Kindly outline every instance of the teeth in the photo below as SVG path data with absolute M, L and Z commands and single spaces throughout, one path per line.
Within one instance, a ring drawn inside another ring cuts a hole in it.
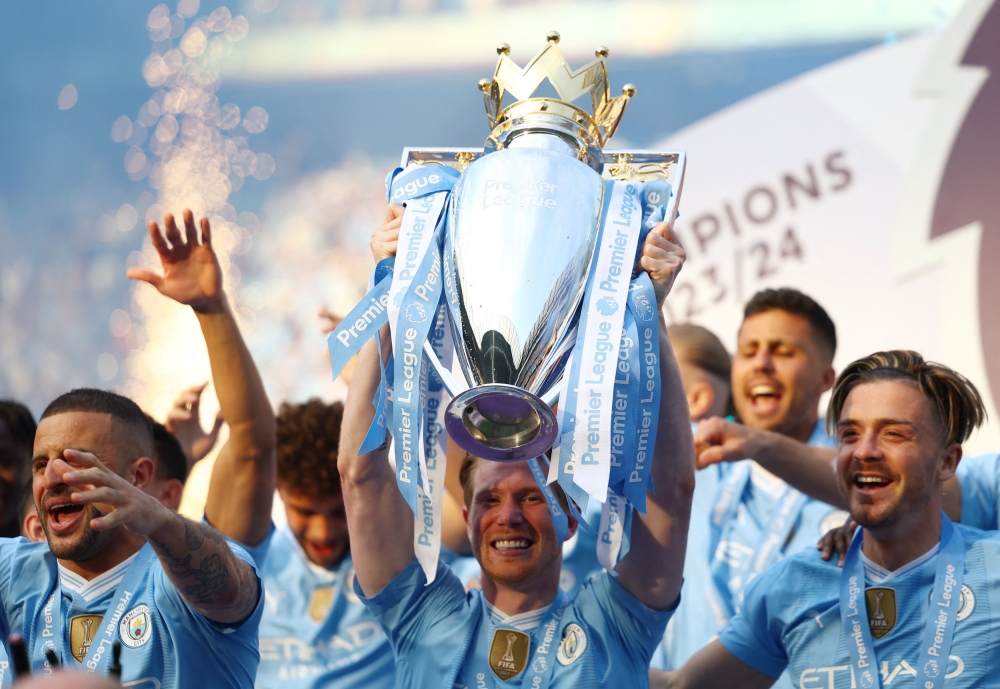
M 510 549 L 527 549 L 530 545 L 527 540 L 502 540 L 494 542 L 494 547 L 501 550 Z
M 859 484 L 878 485 L 884 485 L 888 483 L 886 479 L 879 477 L 869 477 L 861 476 L 856 479 Z
M 768 385 L 756 385 L 751 388 L 750 393 L 753 396 L 772 396 L 776 394 L 775 390 L 772 386 Z

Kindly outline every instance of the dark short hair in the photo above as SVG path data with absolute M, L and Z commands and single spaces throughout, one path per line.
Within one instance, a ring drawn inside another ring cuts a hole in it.
M 176 479 L 185 484 L 188 473 L 187 458 L 179 441 L 164 425 L 147 416 L 149 422 L 151 426 L 155 445 L 155 476 L 162 481 Z
M 74 412 L 85 412 L 110 415 L 124 429 L 135 446 L 129 449 L 134 456 L 126 457 L 127 462 L 143 456 L 152 458 L 154 454 L 154 443 L 153 432 L 147 417 L 135 402 L 126 397 L 110 391 L 88 388 L 78 388 L 63 394 L 50 403 L 41 416 L 41 420 L 60 414 Z
M 32 453 L 36 428 L 36 423 L 29 409 L 21 403 L 11 400 L 0 400 L 0 421 L 7 426 L 16 444 L 27 452 L 29 458 Z
M 978 390 L 967 378 L 948 367 L 938 363 L 926 361 L 917 352 L 904 350 L 894 350 L 875 353 L 855 361 L 847 366 L 838 377 L 831 394 L 827 419 L 828 429 L 833 436 L 848 394 L 858 385 L 879 381 L 902 381 L 915 386 L 932 403 L 944 434 L 944 444 L 963 443 L 971 436 L 972 432 L 986 421 L 986 409 Z
M 341 493 L 341 487 L 337 461 L 342 417 L 344 408 L 342 403 L 327 404 L 314 397 L 303 404 L 282 403 L 276 418 L 277 460 L 277 481 L 280 486 L 292 492 L 316 499 L 322 499 Z
M 30 512 L 36 509 L 32 488 L 32 479 L 29 478 L 27 482 L 21 489 L 18 513 L 18 522 L 20 527 Z
M 744 320 L 754 315 L 774 310 L 779 310 L 802 317 L 808 321 L 818 342 L 828 348 L 831 361 L 836 352 L 837 344 L 836 327 L 825 309 L 809 296 L 795 289 L 786 287 L 775 289 L 768 288 L 757 292 L 746 305 L 744 311 Z

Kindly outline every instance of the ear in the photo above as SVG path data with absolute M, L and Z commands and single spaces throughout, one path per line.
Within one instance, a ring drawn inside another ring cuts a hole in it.
M 466 526 L 467 535 L 470 544 L 473 543 L 472 527 L 470 522 L 469 513 L 469 508 L 463 505 L 462 510 L 462 516 Z
M 961 444 L 953 443 L 945 448 L 942 455 L 940 465 L 937 472 L 937 479 L 939 483 L 943 483 L 955 476 L 958 465 L 962 457 L 963 453 Z
M 567 514 L 568 524 L 566 539 L 567 541 L 571 539 L 576 534 L 579 527 L 579 523 L 576 519 L 571 512 Z
M 149 493 L 155 477 L 155 465 L 152 459 L 146 457 L 142 457 L 132 462 L 129 472 L 127 471 L 125 478 L 143 491 Z
M 699 381 L 688 386 L 685 392 L 686 393 L 689 409 L 689 414 L 692 421 L 700 420 L 708 414 L 714 404 L 716 397 L 715 391 L 712 385 L 706 381 Z
M 827 367 L 823 373 L 821 381 L 821 394 L 831 390 L 836 380 L 836 373 L 832 365 Z
M 174 511 L 178 510 L 183 494 L 184 486 L 179 479 L 174 478 L 163 482 L 160 488 L 160 494 L 158 498 L 163 505 Z

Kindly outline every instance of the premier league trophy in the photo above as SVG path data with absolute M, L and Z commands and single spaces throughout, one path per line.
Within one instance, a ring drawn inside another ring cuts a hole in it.
M 649 279 L 636 265 L 643 239 L 653 224 L 675 218 L 685 167 L 684 153 L 635 150 L 604 151 L 636 89 L 628 84 L 612 98 L 605 63 L 609 50 L 598 47 L 595 60 L 573 72 L 558 49 L 559 33 L 551 32 L 545 48 L 522 70 L 509 57 L 510 47 L 501 43 L 494 78 L 480 81 L 491 131 L 482 149 L 405 149 L 401 166 L 387 178 L 388 199 L 406 205 L 396 256 L 377 265 L 368 294 L 329 339 L 334 374 L 387 321 L 391 326 L 393 353 L 374 402 L 378 415 L 362 451 L 376 448 L 392 433 L 398 485 L 422 524 L 417 501 L 431 499 L 443 484 L 444 444 L 448 438 L 473 455 L 495 461 L 532 460 L 553 449 L 549 480 L 557 480 L 578 503 L 592 496 L 603 502 L 616 495 L 642 508 L 648 481 L 648 457 L 655 442 L 655 415 L 659 405 L 658 337 L 655 299 Z M 547 79 L 560 98 L 531 97 Z M 591 112 L 573 103 L 589 93 Z

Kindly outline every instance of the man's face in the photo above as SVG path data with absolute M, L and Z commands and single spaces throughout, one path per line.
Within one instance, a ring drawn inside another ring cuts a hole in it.
M 556 533 L 545 497 L 526 464 L 522 462 L 508 463 L 481 461 L 477 467 L 471 504 L 466 515 L 468 532 L 474 555 L 481 565 L 483 572 L 497 582 L 516 584 L 527 582 L 541 573 L 554 567 L 557 572 L 561 564 L 562 543 L 557 543 Z
M 17 444 L 12 433 L 4 421 L 0 421 L 0 519 L 15 509 L 14 504 L 21 487 L 26 479 L 24 472 L 30 461 L 30 456 L 26 450 Z
M 39 518 L 52 552 L 57 558 L 74 561 L 86 561 L 101 553 L 118 535 L 120 528 L 98 531 L 91 528 L 90 521 L 102 515 L 97 505 L 79 505 L 72 502 L 70 496 L 82 489 L 63 483 L 55 467 L 74 466 L 66 461 L 63 454 L 66 448 L 94 454 L 100 461 L 120 475 L 125 476 L 125 466 L 116 453 L 114 421 L 110 415 L 85 412 L 66 412 L 45 418 L 39 423 L 35 439 L 32 463 L 32 490 Z
M 328 568 L 335 567 L 347 554 L 349 547 L 349 537 L 343 496 L 339 494 L 321 499 L 313 498 L 279 485 L 279 493 L 284 503 L 289 527 L 312 563 Z
M 918 513 L 926 508 L 938 486 L 953 475 L 961 454 L 960 445 L 944 446 L 941 427 L 930 401 L 913 385 L 900 381 L 880 381 L 856 385 L 845 400 L 838 424 L 839 449 L 837 468 L 841 491 L 847 501 L 852 517 L 866 529 L 890 528 L 908 514 Z
M 795 437 L 815 418 L 820 396 L 833 385 L 834 375 L 827 353 L 821 351 L 809 322 L 803 317 L 775 309 L 747 317 L 740 328 L 737 351 L 732 364 L 732 391 L 734 403 L 742 421 L 749 427 L 774 431 Z

